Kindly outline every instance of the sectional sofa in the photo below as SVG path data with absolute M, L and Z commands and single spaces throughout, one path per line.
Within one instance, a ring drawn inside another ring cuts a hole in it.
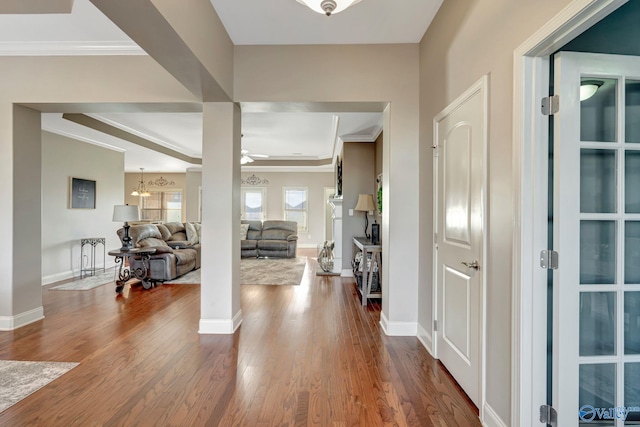
M 245 258 L 250 257 L 267 257 L 296 258 L 296 253 L 298 236 L 297 231 L 297 222 L 293 221 L 275 220 L 256 221 L 246 220 L 241 220 L 241 256 Z

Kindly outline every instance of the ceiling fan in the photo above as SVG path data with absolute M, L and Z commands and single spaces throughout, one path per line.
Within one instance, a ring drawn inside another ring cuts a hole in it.
M 241 152 L 241 164 L 243 165 L 245 164 L 254 162 L 254 158 L 266 158 L 270 157 L 268 155 L 260 154 L 249 154 L 248 150 L 242 149 Z

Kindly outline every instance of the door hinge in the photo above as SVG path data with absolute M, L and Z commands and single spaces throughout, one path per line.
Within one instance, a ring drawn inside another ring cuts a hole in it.
M 437 320 L 434 320 L 433 322 L 433 326 L 434 332 L 438 330 L 437 327 Z
M 439 146 L 434 145 L 433 147 L 432 145 L 433 151 L 434 158 L 435 157 L 439 157 Z
M 541 103 L 541 111 L 543 115 L 553 115 L 559 111 L 559 95 L 552 95 L 554 96 L 546 97 L 542 98 Z
M 540 423 L 551 425 L 553 427 L 557 427 L 557 413 L 555 409 L 550 405 L 540 405 Z
M 559 265 L 559 255 L 557 251 L 549 250 L 542 250 L 540 254 L 540 267 L 544 269 L 554 269 L 552 270 L 558 269 Z

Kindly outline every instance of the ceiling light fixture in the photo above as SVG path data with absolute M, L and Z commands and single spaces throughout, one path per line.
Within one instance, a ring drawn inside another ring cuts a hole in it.
M 241 165 L 254 162 L 254 159 L 250 157 L 247 150 L 241 150 L 241 157 L 240 161 Z
M 362 0 L 297 0 L 298 2 L 307 6 L 314 11 L 318 13 L 325 14 L 328 16 L 338 13 L 355 4 Z
M 603 84 L 603 81 L 595 80 L 585 80 L 581 82 L 580 91 L 580 101 L 583 101 L 592 97 Z
M 140 168 L 141 172 L 141 177 L 137 187 L 131 194 L 131 196 L 135 196 L 148 197 L 152 194 L 148 191 L 144 182 L 143 173 L 144 168 Z

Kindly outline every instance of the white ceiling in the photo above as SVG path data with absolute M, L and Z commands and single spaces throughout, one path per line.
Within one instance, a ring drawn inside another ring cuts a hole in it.
M 398 43 L 419 43 L 443 0 L 363 0 L 340 13 L 329 17 L 315 12 L 294 0 L 211 0 L 234 44 L 241 45 L 288 44 L 375 44 Z
M 316 13 L 294 0 L 210 0 L 235 44 L 315 44 L 360 43 L 414 43 L 419 42 L 443 0 L 363 0 L 345 11 L 329 17 Z M 381 128 L 382 118 L 378 112 L 317 113 L 295 111 L 271 112 L 248 108 L 242 115 L 243 148 L 251 153 L 269 155 L 271 159 L 310 160 L 331 158 L 335 154 L 336 136 L 346 140 L 374 140 Z M 146 54 L 134 42 L 87 0 L 75 0 L 71 14 L 0 15 L 0 55 L 55 55 Z M 200 113 L 101 113 L 90 116 L 161 145 L 194 157 L 201 157 L 202 117 Z M 61 114 L 43 114 L 43 129 L 125 152 L 125 171 L 136 171 L 143 166 L 147 171 L 182 172 L 192 165 L 63 119 Z

